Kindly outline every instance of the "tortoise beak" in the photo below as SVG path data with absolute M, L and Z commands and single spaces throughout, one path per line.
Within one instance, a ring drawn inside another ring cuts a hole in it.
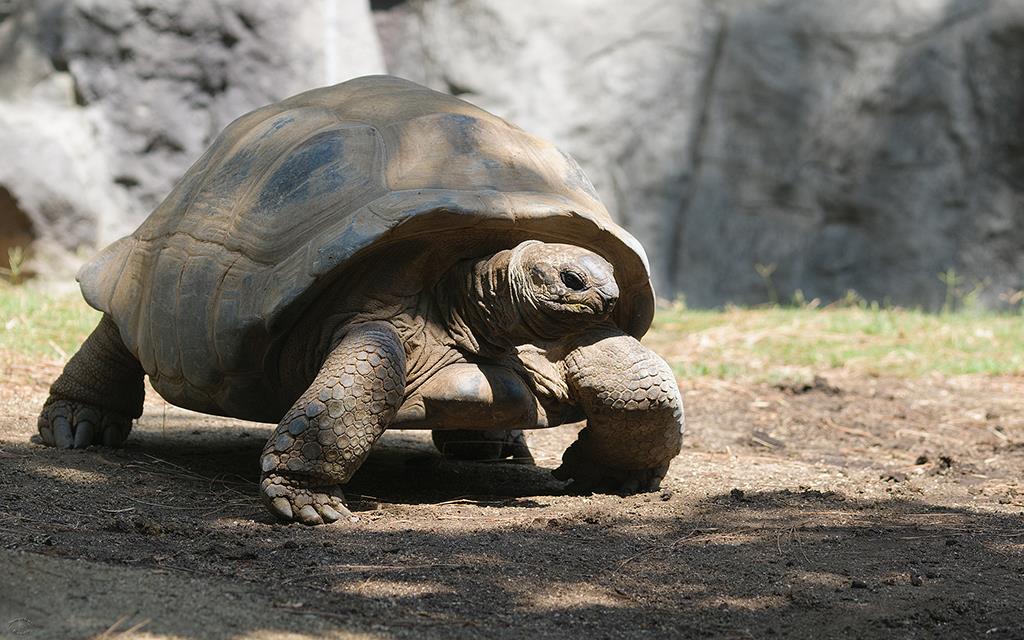
M 586 271 L 590 286 L 586 296 L 590 299 L 588 304 L 594 311 L 595 315 L 602 316 L 607 316 L 619 298 L 619 289 L 615 279 L 613 266 L 598 255 L 589 252 L 578 259 L 577 264 Z
M 619 290 L 614 279 L 595 288 L 600 300 L 600 304 L 599 308 L 602 315 L 610 313 L 619 298 Z

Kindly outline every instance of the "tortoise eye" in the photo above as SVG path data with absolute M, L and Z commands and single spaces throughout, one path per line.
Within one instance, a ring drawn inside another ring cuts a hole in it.
M 586 284 L 583 278 L 579 275 L 571 271 L 562 271 L 560 274 L 561 281 L 568 287 L 573 290 L 579 291 L 585 288 Z

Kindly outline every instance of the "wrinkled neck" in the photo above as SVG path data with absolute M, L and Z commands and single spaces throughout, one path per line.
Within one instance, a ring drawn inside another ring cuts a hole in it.
M 442 301 L 442 313 L 445 317 L 449 333 L 461 347 L 474 353 L 506 352 L 518 345 L 530 342 L 532 337 L 527 331 L 519 312 L 516 285 L 510 275 L 511 250 L 504 250 L 486 259 L 465 262 L 455 266 L 439 284 L 438 299 Z

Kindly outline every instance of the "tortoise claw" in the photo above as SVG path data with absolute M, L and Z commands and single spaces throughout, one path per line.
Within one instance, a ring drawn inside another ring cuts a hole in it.
M 38 427 L 40 438 L 43 444 L 66 449 L 74 448 L 79 449 L 94 445 L 103 445 L 113 447 L 122 446 L 131 428 L 132 419 L 95 406 L 52 398 L 44 407 L 38 419 Z
M 57 448 L 68 449 L 74 447 L 74 436 L 70 422 L 63 416 L 58 416 L 53 420 L 52 431 L 52 442 Z
M 344 520 L 355 522 L 359 519 L 344 505 L 344 496 L 339 487 L 307 487 L 304 482 L 275 473 L 271 473 L 263 478 L 260 486 L 261 497 L 268 510 L 279 520 L 287 522 L 297 522 L 312 526 Z

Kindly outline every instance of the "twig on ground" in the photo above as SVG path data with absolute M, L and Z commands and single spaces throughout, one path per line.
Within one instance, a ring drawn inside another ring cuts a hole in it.
M 151 620 L 147 618 L 142 621 L 123 630 L 118 630 L 118 627 L 128 619 L 130 614 L 125 614 L 119 618 L 109 627 L 98 636 L 93 636 L 93 640 L 106 640 L 110 638 L 124 637 L 127 638 L 139 631 L 144 627 L 149 624 Z

